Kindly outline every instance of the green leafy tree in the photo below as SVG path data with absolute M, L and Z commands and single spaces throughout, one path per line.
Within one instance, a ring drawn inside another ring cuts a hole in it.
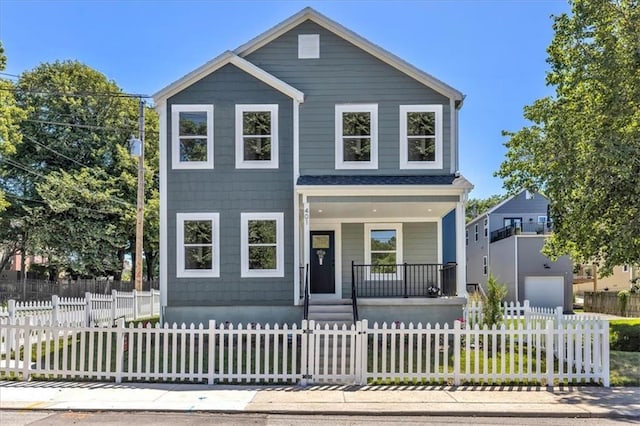
M 135 245 L 135 213 L 137 178 L 137 160 L 129 155 L 129 138 L 137 133 L 138 99 L 126 96 L 116 84 L 97 71 L 74 60 L 41 65 L 21 76 L 16 87 L 16 103 L 28 112 L 21 124 L 23 141 L 0 167 L 2 188 L 12 196 L 13 223 L 28 224 L 32 252 L 46 255 L 52 268 L 89 276 L 112 275 L 119 279 L 125 254 Z M 157 114 L 147 107 L 145 127 L 145 197 L 157 197 L 158 179 Z M 152 256 L 157 258 L 157 236 L 152 236 L 147 245 Z M 158 218 L 150 211 L 144 218 L 150 222 Z M 149 232 L 157 232 L 157 226 L 148 225 Z M 157 208 L 157 203 L 151 202 L 149 208 Z
M 571 13 L 555 17 L 553 26 L 555 34 L 548 51 L 549 70 L 546 83 L 555 89 L 555 95 L 540 99 L 524 109 L 524 115 L 532 124 L 514 133 L 508 133 L 507 155 L 497 174 L 504 179 L 505 186 L 512 194 L 522 188 L 543 192 L 550 199 L 550 210 L 554 223 L 554 233 L 545 246 L 544 253 L 554 258 L 563 254 L 572 255 L 578 262 L 595 261 L 600 263 L 603 275 L 611 273 L 613 265 L 636 264 L 640 261 L 640 41 L 640 3 L 636 0 L 605 1 L 599 0 L 570 0 Z
M 16 146 L 20 144 L 22 140 L 22 136 L 19 129 L 19 125 L 22 119 L 26 116 L 25 111 L 17 105 L 14 95 L 15 88 L 11 81 L 0 78 L 0 161 L 16 152 Z M 0 41 L 0 72 L 6 68 L 6 57 L 4 53 L 4 49 Z M 5 193 L 0 188 L 0 212 L 6 209 L 9 205 L 5 197 Z M 0 251 L 5 247 L 0 246 Z
M 504 194 L 502 195 L 492 195 L 485 199 L 477 199 L 471 198 L 467 201 L 466 206 L 466 220 L 469 221 L 493 207 L 501 202 L 508 197 Z

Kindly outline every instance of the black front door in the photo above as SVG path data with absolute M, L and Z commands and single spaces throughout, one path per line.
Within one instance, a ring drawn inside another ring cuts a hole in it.
M 319 293 L 330 294 L 335 293 L 335 266 L 334 235 L 334 231 L 310 231 L 311 238 L 310 257 L 310 291 L 315 294 Z

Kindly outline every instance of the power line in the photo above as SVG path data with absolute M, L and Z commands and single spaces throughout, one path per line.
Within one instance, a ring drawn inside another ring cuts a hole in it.
M 9 159 L 0 157 L 0 161 L 2 161 L 12 166 L 39 177 L 46 180 L 48 178 L 42 174 L 29 169 L 26 165 L 19 163 Z M 110 196 L 109 199 L 113 202 L 123 205 L 127 207 L 136 207 L 130 203 L 115 197 Z M 83 189 L 73 186 L 71 188 L 81 193 Z
M 28 201 L 45 205 L 49 207 L 48 203 L 44 201 L 25 197 L 20 197 L 16 195 L 8 193 L 5 193 L 6 196 L 24 201 Z M 85 207 L 78 206 L 74 204 L 70 207 L 80 210 L 90 211 L 93 212 L 105 214 L 113 214 L 117 212 L 110 211 L 98 210 Z
M 0 88 L 0 90 L 9 91 L 17 93 L 52 96 L 75 97 L 105 97 L 128 98 L 137 98 L 135 99 L 143 98 L 148 99 L 152 98 L 151 96 L 142 94 L 127 93 L 121 92 L 77 92 L 73 93 L 67 92 L 58 92 L 39 90 L 27 90 L 19 88 Z
M 93 130 L 123 131 L 130 132 L 136 132 L 138 128 L 116 127 L 100 126 L 96 125 L 82 124 L 78 124 L 70 123 L 55 121 L 39 120 L 31 119 L 26 119 L 22 121 L 44 124 L 64 126 L 82 128 Z M 145 134 L 159 134 L 159 132 L 155 131 L 145 131 Z
M 23 135 L 24 137 L 28 139 L 33 143 L 37 144 L 37 145 L 54 153 L 81 166 L 85 168 L 91 169 L 93 169 L 88 166 L 84 164 L 53 149 L 39 142 L 33 138 L 27 135 Z

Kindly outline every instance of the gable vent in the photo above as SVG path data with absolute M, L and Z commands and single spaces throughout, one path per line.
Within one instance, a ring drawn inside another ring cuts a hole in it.
M 319 34 L 300 34 L 298 37 L 298 59 L 312 59 L 319 58 L 319 47 L 320 49 L 319 40 Z

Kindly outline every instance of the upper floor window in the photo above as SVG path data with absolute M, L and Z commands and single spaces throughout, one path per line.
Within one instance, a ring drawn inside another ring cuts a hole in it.
M 377 135 L 378 131 L 377 114 L 378 109 L 376 104 L 353 104 L 349 105 L 335 105 L 335 127 L 336 139 L 335 156 L 336 160 L 335 165 L 336 169 L 377 169 L 378 165 L 377 151 L 378 147 Z
M 465 245 L 468 246 L 469 242 L 469 231 L 467 228 L 465 231 Z
M 189 277 L 220 277 L 219 226 L 219 213 L 176 213 L 176 237 L 177 245 L 176 274 L 178 278 Z
M 284 277 L 284 236 L 283 213 L 241 213 L 241 277 Z
M 477 241 L 478 241 L 479 238 L 478 225 L 479 224 L 475 224 L 474 229 L 474 240 Z
M 278 104 L 266 104 L 264 105 L 236 105 L 235 129 L 236 139 L 236 168 L 278 168 Z
M 200 169 L 213 168 L 214 160 L 213 110 L 213 105 L 172 105 L 172 168 L 177 169 Z
M 433 169 L 442 168 L 443 158 L 442 113 L 443 109 L 442 105 L 400 105 L 400 169 Z
M 484 220 L 484 237 L 486 238 L 488 235 L 488 220 L 486 217 Z

